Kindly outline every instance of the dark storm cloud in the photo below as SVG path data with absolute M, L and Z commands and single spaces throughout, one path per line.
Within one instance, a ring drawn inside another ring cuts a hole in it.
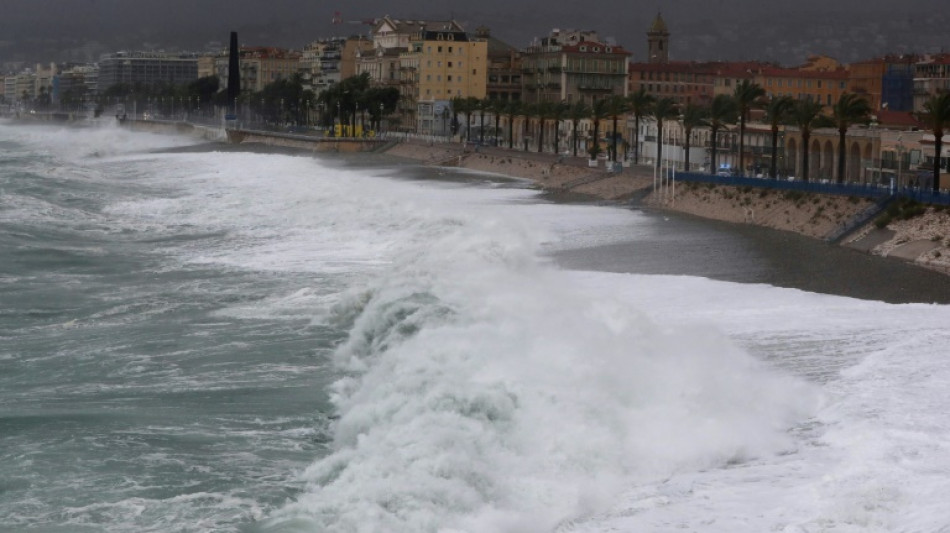
M 120 49 L 158 48 L 200 50 L 211 41 L 226 43 L 229 30 L 240 32 L 242 44 L 300 47 L 315 38 L 366 32 L 368 28 L 358 22 L 387 14 L 398 18 L 455 18 L 471 29 L 479 25 L 491 27 L 493 34 L 520 48 L 554 28 L 594 29 L 642 57 L 645 30 L 659 9 L 671 28 L 673 57 L 684 59 L 764 59 L 784 62 L 801 60 L 810 53 L 822 53 L 849 61 L 889 52 L 936 51 L 950 46 L 950 39 L 944 31 L 950 18 L 943 13 L 944 0 L 914 0 L 899 4 L 870 0 L 801 0 L 793 4 L 764 0 L 684 0 L 643 2 L 627 0 L 520 2 L 505 0 L 382 1 L 376 0 L 160 0 L 0 0 L 0 62 L 15 60 L 91 60 L 100 53 Z M 342 13 L 342 24 L 331 23 L 336 11 Z

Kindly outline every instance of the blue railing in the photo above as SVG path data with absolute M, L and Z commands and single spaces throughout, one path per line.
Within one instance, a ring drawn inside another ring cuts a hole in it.
M 721 176 L 708 174 L 676 172 L 675 176 L 676 180 L 683 182 L 709 183 L 723 185 L 797 191 L 824 194 L 829 194 L 877 199 L 893 195 L 912 199 L 922 203 L 945 205 L 950 205 L 950 192 L 935 193 L 927 189 L 905 187 L 896 190 L 884 185 L 849 183 L 789 181 L 782 179 L 758 178 L 735 176 Z

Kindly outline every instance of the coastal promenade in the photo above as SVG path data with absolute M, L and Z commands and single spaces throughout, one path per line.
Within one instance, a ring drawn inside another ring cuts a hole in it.
M 187 134 L 216 142 L 290 149 L 302 152 L 380 152 L 433 166 L 457 167 L 529 180 L 548 193 L 570 199 L 637 205 L 641 208 L 667 210 L 731 223 L 748 224 L 791 232 L 857 249 L 870 254 L 895 258 L 950 275 L 950 211 L 940 206 L 926 208 L 920 215 L 905 219 L 896 216 L 884 227 L 875 226 L 876 216 L 885 205 L 886 194 L 860 196 L 823 191 L 809 192 L 798 187 L 778 188 L 769 180 L 751 180 L 747 183 L 718 183 L 714 176 L 708 182 L 681 176 L 678 181 L 660 179 L 649 165 L 613 166 L 602 160 L 593 168 L 586 157 L 538 152 L 393 134 L 375 138 L 328 138 L 317 135 L 238 129 L 225 133 L 224 128 L 169 121 L 129 121 L 124 124 L 135 131 Z
M 776 187 L 771 180 L 749 179 L 747 183 L 718 183 L 715 176 L 704 182 L 682 176 L 679 181 L 659 179 L 649 165 L 621 166 L 618 171 L 608 171 L 603 160 L 593 169 L 586 158 L 470 144 L 405 140 L 387 149 L 387 153 L 431 165 L 453 166 L 530 180 L 542 189 L 556 195 L 573 195 L 590 200 L 637 205 L 641 208 L 667 210 L 731 223 L 748 224 L 792 232 L 856 249 L 870 254 L 900 259 L 930 269 L 950 274 L 950 213 L 939 205 L 925 209 L 920 215 L 905 219 L 896 217 L 883 227 L 876 227 L 877 216 L 888 206 L 889 193 L 884 189 L 861 196 L 850 194 L 847 188 L 830 188 L 826 191 L 807 192 L 799 184 L 784 189 Z

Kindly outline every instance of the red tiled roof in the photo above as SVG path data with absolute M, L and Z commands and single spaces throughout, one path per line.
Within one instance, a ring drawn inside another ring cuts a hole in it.
M 672 61 L 667 63 L 631 63 L 627 69 L 631 72 L 659 72 L 682 73 L 697 73 L 712 74 L 717 70 L 709 63 L 701 63 L 686 61 Z
M 565 52 L 581 52 L 580 47 L 585 47 L 588 53 L 592 52 L 595 47 L 600 49 L 600 51 L 595 53 L 626 55 L 631 55 L 631 53 L 624 50 L 621 46 L 589 41 L 581 41 L 572 45 L 563 45 L 561 49 Z M 608 47 L 612 50 L 609 52 L 605 51 Z
M 879 124 L 883 126 L 914 127 L 922 128 L 922 124 L 912 113 L 903 111 L 894 111 L 887 109 L 880 109 L 873 114 Z
M 829 79 L 843 80 L 848 79 L 848 71 L 843 68 L 832 70 L 802 70 L 790 68 L 771 67 L 767 67 L 754 72 L 758 74 L 771 77 L 796 78 Z

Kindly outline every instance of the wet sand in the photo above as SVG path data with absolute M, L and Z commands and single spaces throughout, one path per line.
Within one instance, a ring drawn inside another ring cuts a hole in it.
M 646 240 L 554 253 L 554 260 L 564 268 L 625 273 L 687 275 L 741 283 L 760 283 L 812 292 L 894 303 L 929 303 L 950 304 L 950 277 L 903 261 L 876 256 L 853 248 L 838 246 L 789 232 L 742 224 L 714 221 L 691 216 L 646 209 L 645 213 L 653 219 L 660 230 L 655 237 Z

